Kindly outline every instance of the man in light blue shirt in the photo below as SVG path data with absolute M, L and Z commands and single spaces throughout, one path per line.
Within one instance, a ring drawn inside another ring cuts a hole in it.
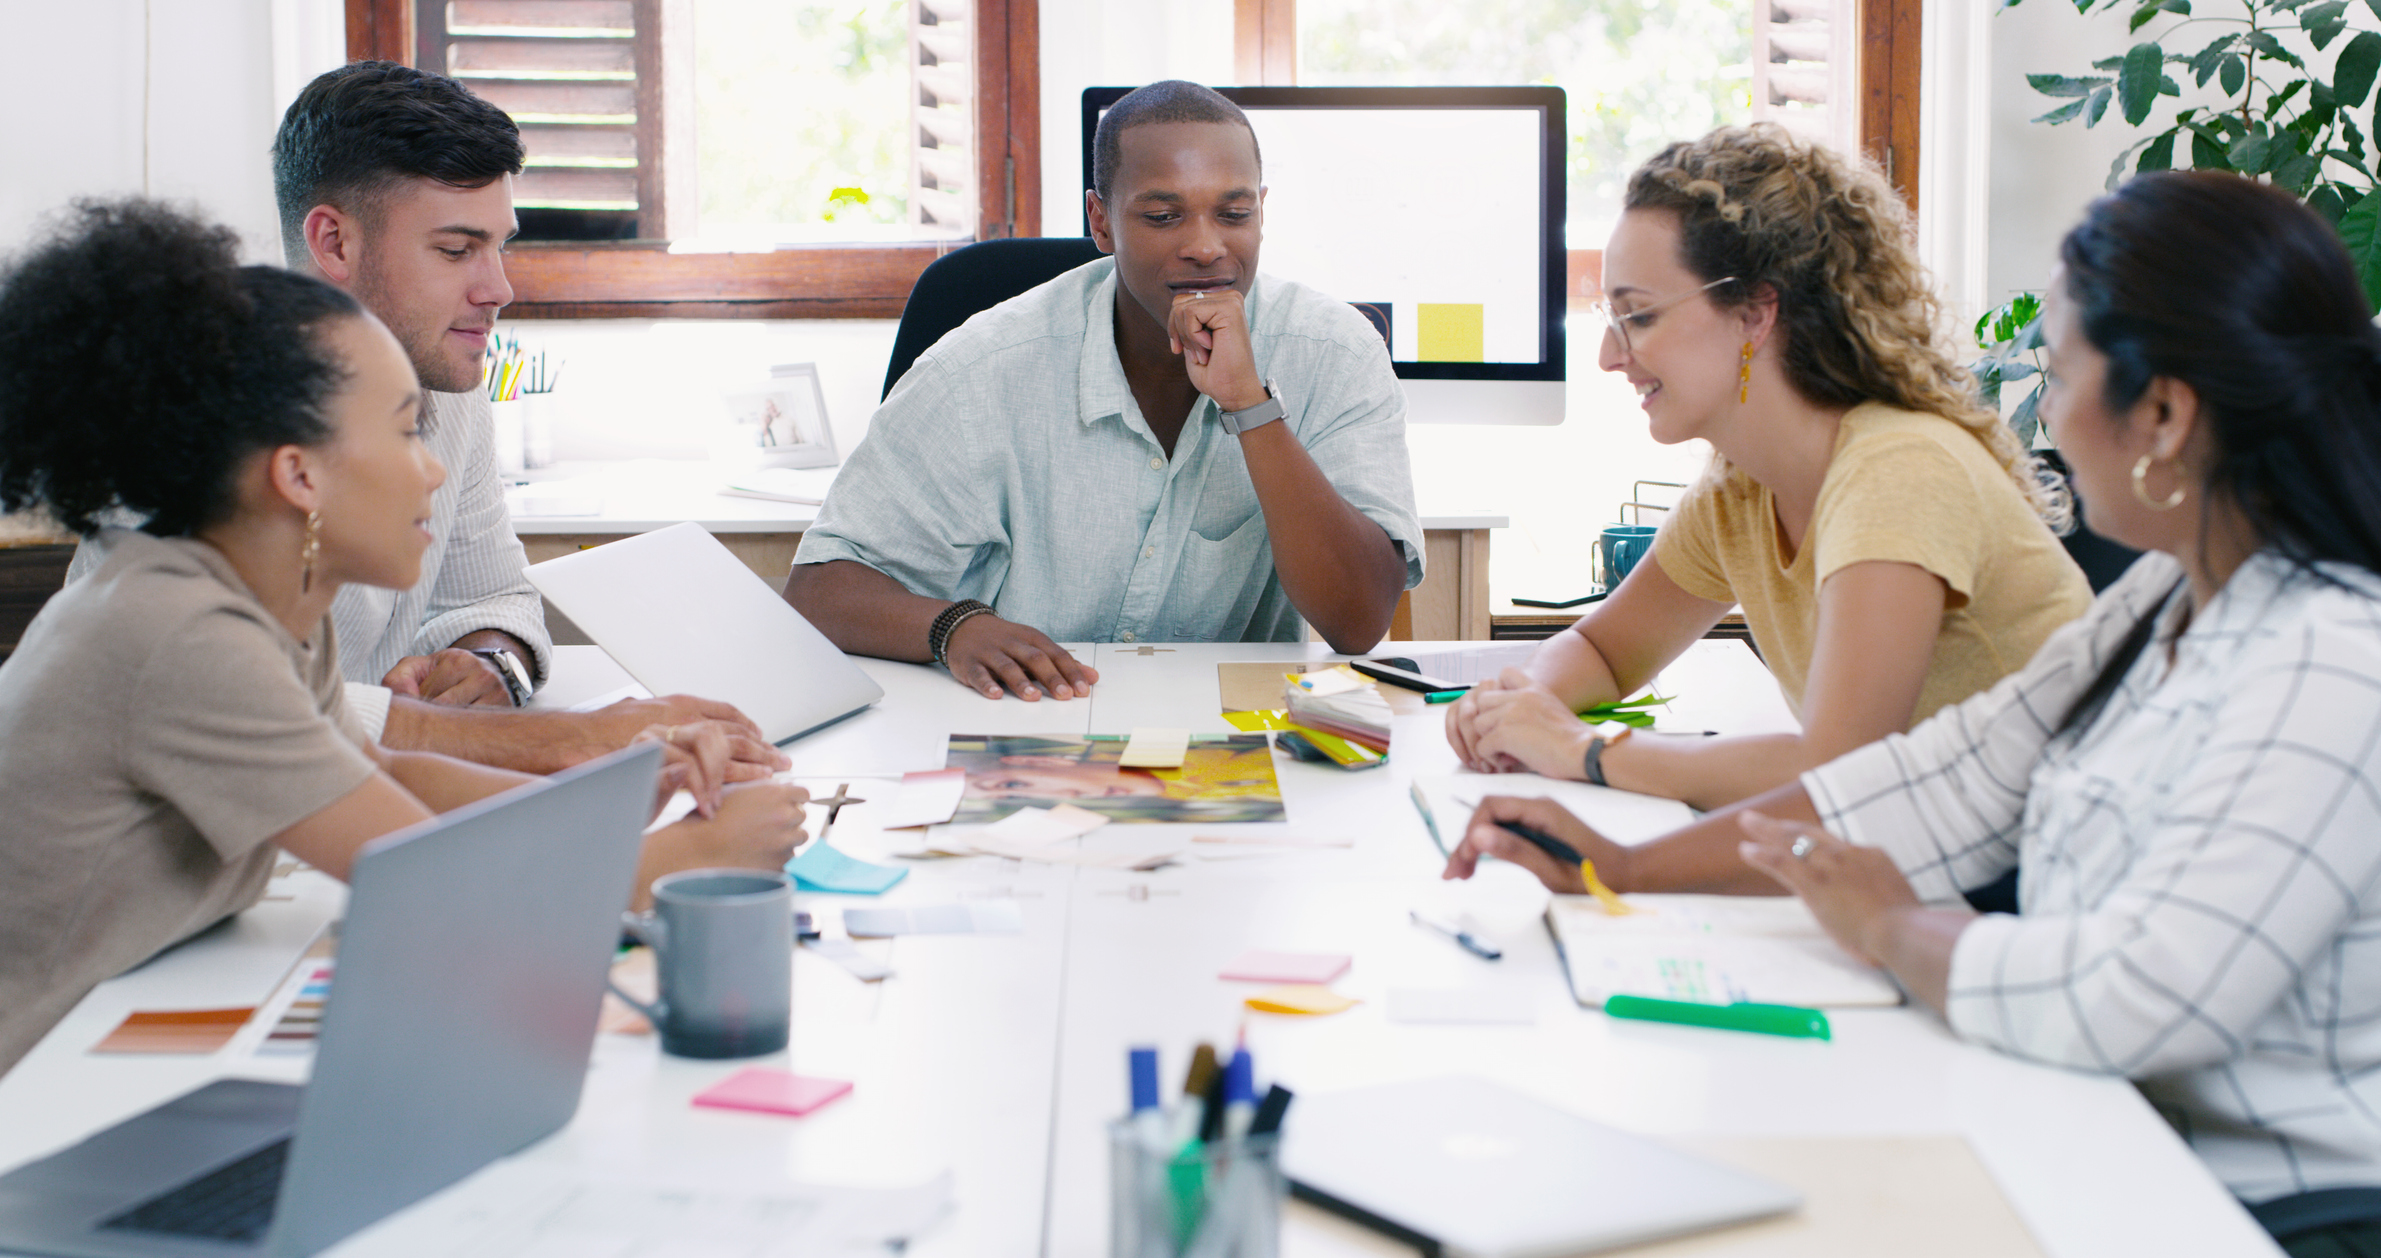
M 1309 621 L 1336 650 L 1366 651 L 1386 633 L 1399 593 L 1421 580 L 1423 548 L 1404 440 L 1404 401 L 1380 336 L 1351 306 L 1257 271 L 1263 195 L 1256 139 L 1238 108 L 1206 88 L 1173 81 L 1142 88 L 1111 107 L 1095 137 L 1094 191 L 1086 195 L 1095 241 L 1112 254 L 979 314 L 922 355 L 886 399 L 799 548 L 785 597 L 845 651 L 938 663 L 990 698 L 1083 695 L 1097 676 L 1056 641 L 1296 641 Z

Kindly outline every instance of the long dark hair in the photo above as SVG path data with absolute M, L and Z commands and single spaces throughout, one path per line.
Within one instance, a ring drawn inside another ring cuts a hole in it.
M 2236 503 L 2266 548 L 2322 580 L 2317 564 L 2339 562 L 2381 574 L 2381 340 L 2353 263 L 2333 229 L 2316 213 L 2280 190 L 2235 175 L 2210 172 L 2162 172 L 2140 176 L 2093 204 L 2059 249 L 2084 336 L 2107 360 L 2103 400 L 2112 413 L 2130 409 L 2155 377 L 2172 378 L 2192 387 L 2214 435 L 2215 457 L 2198 492 Z M 2151 637 L 2138 626 L 2063 722 L 2062 729 L 2086 724 Z

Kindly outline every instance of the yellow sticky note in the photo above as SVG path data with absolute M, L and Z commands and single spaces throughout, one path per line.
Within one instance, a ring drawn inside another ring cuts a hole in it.
M 1185 729 L 1137 728 L 1132 731 L 1119 763 L 1120 767 L 1153 769 L 1164 768 L 1180 768 L 1184 763 L 1189 747 L 1190 734 Z
M 1340 994 L 1325 986 L 1310 984 L 1290 984 L 1265 989 L 1246 998 L 1245 1003 L 1248 1008 L 1261 1012 L 1302 1015 L 1321 1015 L 1341 1012 L 1362 1002 Z
M 1283 710 L 1226 712 L 1222 714 L 1224 720 L 1236 729 L 1246 732 L 1257 732 L 1269 730 L 1283 730 L 1295 728 Z
M 1485 362 L 1484 303 L 1418 303 L 1416 307 L 1417 357 L 1418 361 L 1460 362 Z

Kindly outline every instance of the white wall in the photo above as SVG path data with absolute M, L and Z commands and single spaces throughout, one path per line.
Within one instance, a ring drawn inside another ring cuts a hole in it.
M 1233 84 L 1233 0 L 1040 0 L 1043 235 L 1082 235 L 1081 92 L 1091 86 L 1136 86 L 1173 77 L 1215 86 Z
M 0 251 L 26 244 L 43 217 L 77 197 L 143 194 L 185 201 L 238 231 L 251 261 L 280 261 L 268 151 L 281 111 L 306 80 L 344 60 L 344 26 L 340 0 L 78 0 L 74 3 L 10 5 L 0 55 L 0 168 L 12 172 L 0 185 Z
M 1988 83 L 1991 149 L 1985 294 L 1988 306 L 2000 304 L 2021 291 L 2044 289 L 2055 263 L 2057 243 L 2091 201 L 2103 194 L 2111 162 L 2141 134 L 2124 124 L 2113 107 L 2097 128 L 2087 129 L 2079 123 L 2050 126 L 2029 121 L 2064 102 L 2035 93 L 2025 82 L 2026 73 L 2089 73 L 2092 61 L 2123 53 L 2131 42 L 2122 19 L 2108 13 L 2085 18 L 2064 0 L 2032 0 L 1990 18 L 1991 53 Z

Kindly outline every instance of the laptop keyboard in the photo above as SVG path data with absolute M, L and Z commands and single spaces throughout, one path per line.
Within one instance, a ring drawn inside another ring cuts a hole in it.
M 242 1242 L 261 1240 L 272 1219 L 290 1141 L 285 1138 L 129 1209 L 100 1223 L 102 1229 L 152 1232 Z

